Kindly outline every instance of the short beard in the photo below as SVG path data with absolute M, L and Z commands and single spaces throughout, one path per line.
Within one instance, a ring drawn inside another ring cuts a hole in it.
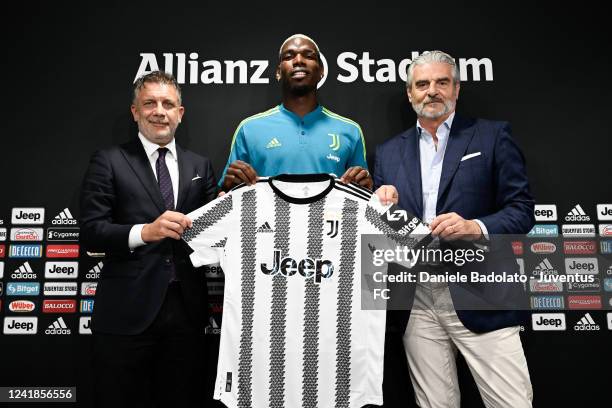
M 429 119 L 437 119 L 446 115 L 450 112 L 455 108 L 455 103 L 452 101 L 443 101 L 444 108 L 440 111 L 436 112 L 425 112 L 425 103 L 415 104 L 411 104 L 418 117 L 423 117 Z
M 284 93 L 296 97 L 301 97 L 306 95 L 316 90 L 316 84 L 314 87 L 310 84 L 300 84 L 292 85 L 288 80 L 282 79 L 281 83 Z

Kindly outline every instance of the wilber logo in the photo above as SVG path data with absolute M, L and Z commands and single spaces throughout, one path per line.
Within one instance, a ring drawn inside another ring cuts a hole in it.
M 97 282 L 82 282 L 81 285 L 81 296 L 95 296 L 97 287 Z
M 75 225 L 78 223 L 77 222 L 73 217 L 69 209 L 67 208 L 66 208 L 58 214 L 51 222 L 54 225 Z
M 531 308 L 534 309 L 563 309 L 564 305 L 564 300 L 563 296 L 532 296 L 530 300 L 531 300 Z
M 580 205 L 581 204 L 576 204 L 568 213 L 565 218 L 565 221 L 570 222 L 586 222 L 590 221 L 590 217 L 586 214 Z
M 564 313 L 532 313 L 532 329 L 535 331 L 562 331 L 566 330 L 566 318 Z
M 100 273 L 103 267 L 103 263 L 101 260 L 99 263 L 95 265 L 89 270 L 85 276 L 86 279 L 95 279 L 95 280 L 99 279 Z
M 31 301 L 27 300 L 18 300 L 10 302 L 8 307 L 11 312 L 32 312 L 35 308 L 35 303 Z
M 603 221 L 612 221 L 612 204 L 597 204 L 597 216 L 598 220 Z
M 274 250 L 273 255 L 273 264 L 271 268 L 266 264 L 261 263 L 260 268 L 263 273 L 267 275 L 274 275 L 280 272 L 283 276 L 288 277 L 293 276 L 297 271 L 303 277 L 307 279 L 314 276 L 314 280 L 317 284 L 321 282 L 321 279 L 330 278 L 334 271 L 333 263 L 328 260 L 317 259 L 315 260 L 308 258 L 303 259 L 298 262 L 294 258 L 286 257 L 280 260 L 281 250 Z
M 595 226 L 592 224 L 563 224 L 562 227 L 562 233 L 564 237 L 574 238 L 575 237 L 595 237 Z
M 74 244 L 70 245 L 47 245 L 46 252 L 46 258 L 77 258 L 79 255 L 79 245 Z
M 45 278 L 58 279 L 76 279 L 78 276 L 78 262 L 45 262 Z
M 42 309 L 44 313 L 76 313 L 76 300 L 72 299 L 58 300 L 54 300 L 44 299 Z
M 11 228 L 11 241 L 42 241 L 43 237 L 43 228 L 27 227 L 23 227 L 19 228 Z
M 512 247 L 514 255 L 518 256 L 522 256 L 524 251 L 523 250 L 523 243 L 520 241 L 513 241 L 512 243 Z
M 85 317 L 80 317 L 79 322 L 79 334 L 85 335 L 89 335 L 92 334 L 91 329 L 91 318 L 92 317 L 89 316 Z
M 550 254 L 555 252 L 556 250 L 556 246 L 554 243 L 548 242 L 537 242 L 532 244 L 531 244 L 530 248 L 532 253 L 541 254 Z
M 599 224 L 599 235 L 602 237 L 612 237 L 612 224 Z
M 557 212 L 556 205 L 535 205 L 534 214 L 536 221 L 557 221 Z
M 527 237 L 532 238 L 543 238 L 558 237 L 558 226 L 553 224 L 536 224 L 527 235 Z
M 42 225 L 44 222 L 45 209 L 38 207 L 18 207 L 12 209 L 12 213 L 11 222 L 14 225 Z
M 578 254 L 578 255 L 585 254 L 596 254 L 596 241 L 564 241 L 564 253 L 573 255 Z
M 574 329 L 576 331 L 599 331 L 600 327 L 596 323 L 592 317 L 589 313 L 587 313 L 575 324 Z
M 45 334 L 50 335 L 70 335 L 71 331 L 67 326 L 63 319 L 64 318 L 60 316 L 58 319 L 51 323 L 45 331 Z
M 93 313 L 94 304 L 94 300 L 92 299 L 84 299 L 80 301 L 80 312 L 83 313 Z
M 4 328 L 3 330 L 4 334 L 19 335 L 32 335 L 37 333 L 37 325 L 38 317 L 4 317 Z
M 42 257 L 42 245 L 21 244 L 19 245 L 10 245 L 9 252 L 9 258 L 38 258 Z
M 598 274 L 598 262 L 597 258 L 565 258 L 565 268 L 567 274 Z
M 79 241 L 80 230 L 79 228 L 47 228 L 47 241 Z
M 612 254 L 612 241 L 600 241 L 600 250 L 601 254 Z
M 11 278 L 14 279 L 37 279 L 37 274 L 33 272 L 33 271 L 28 261 L 27 263 L 27 260 L 24 264 L 19 267 L 11 274 Z
M 39 295 L 40 289 L 40 284 L 37 282 L 9 282 L 6 286 L 6 296 L 35 296 Z
M 602 305 L 601 296 L 579 295 L 575 295 L 573 296 L 568 296 L 567 300 L 569 309 L 601 309 Z
M 44 296 L 76 296 L 78 287 L 76 282 L 44 282 Z

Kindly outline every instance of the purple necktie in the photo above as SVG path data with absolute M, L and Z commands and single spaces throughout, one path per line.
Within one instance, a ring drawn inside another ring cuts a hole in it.
M 174 199 L 173 188 L 171 179 L 167 165 L 165 159 L 168 149 L 163 147 L 158 149 L 159 155 L 156 162 L 156 168 L 159 188 L 166 208 L 168 210 L 174 210 Z

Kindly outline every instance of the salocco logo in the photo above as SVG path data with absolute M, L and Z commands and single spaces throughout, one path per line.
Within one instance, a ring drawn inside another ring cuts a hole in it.
M 329 260 L 305 258 L 299 261 L 289 257 L 281 258 L 281 250 L 274 250 L 273 255 L 273 263 L 272 267 L 268 267 L 268 264 L 262 263 L 260 265 L 261 270 L 264 274 L 273 276 L 280 272 L 283 276 L 288 277 L 298 273 L 304 278 L 308 279 L 314 277 L 314 283 L 320 283 L 322 279 L 330 278 L 333 274 L 334 270 L 333 263 Z
M 269 60 L 202 60 L 198 52 L 162 53 L 159 57 L 154 53 L 140 53 L 141 61 L 133 81 L 139 77 L 153 71 L 162 69 L 167 72 L 171 73 L 176 77 L 179 84 L 269 84 L 276 67 L 276 62 L 271 64 Z M 359 54 L 349 51 L 345 51 L 338 54 L 336 58 L 336 67 L 339 71 L 335 79 L 341 83 L 352 83 L 360 80 L 365 83 L 392 83 L 406 81 L 406 69 L 414 59 L 421 54 L 417 51 L 411 51 L 411 58 L 406 58 L 398 61 L 388 58 L 372 59 L 369 51 L 364 51 Z M 461 81 L 480 81 L 482 73 L 485 81 L 493 81 L 493 64 L 491 58 L 457 58 L 457 62 Z M 330 72 L 327 58 L 321 53 L 321 60 L 325 74 L 318 84 L 319 88 L 325 83 Z

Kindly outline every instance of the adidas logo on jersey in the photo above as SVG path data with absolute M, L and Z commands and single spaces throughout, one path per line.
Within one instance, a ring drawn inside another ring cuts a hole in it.
M 37 279 L 37 274 L 33 272 L 33 271 L 29 263 L 30 262 L 26 262 L 14 271 L 11 275 L 11 279 Z
M 78 223 L 77 222 L 73 217 L 69 209 L 67 208 L 66 208 L 58 214 L 51 222 L 54 225 L 75 225 Z
M 51 324 L 45 331 L 45 334 L 50 335 L 67 335 L 71 334 L 71 331 L 67 326 L 64 321 L 62 317 L 59 317 L 56 321 Z
M 260 266 L 262 272 L 267 275 L 276 275 L 279 271 L 283 276 L 288 277 L 292 276 L 298 272 L 303 277 L 307 279 L 314 276 L 314 282 L 318 284 L 322 279 L 329 278 L 333 275 L 334 268 L 332 262 L 328 260 L 306 258 L 299 261 L 299 262 L 290 257 L 280 258 L 281 254 L 281 250 L 274 250 L 273 257 L 273 264 L 271 268 L 266 264 L 261 263 Z
M 565 220 L 569 222 L 574 221 L 590 221 L 590 217 L 586 214 L 580 205 L 581 204 L 578 204 L 566 215 Z
M 600 329 L 599 325 L 597 325 L 591 316 L 590 313 L 587 313 L 575 324 L 574 329 L 576 331 L 599 331 Z
M 550 261 L 546 258 L 540 262 L 534 269 L 533 273 L 532 274 L 533 276 L 540 277 L 544 275 L 558 275 L 558 271 L 554 268 Z
M 92 267 L 87 273 L 85 277 L 88 279 L 99 279 L 100 271 L 101 271 L 103 267 L 103 263 L 101 260 L 100 262 Z
M 266 221 L 265 223 L 260 226 L 257 230 L 258 233 L 272 233 L 273 231 L 268 222 Z
M 281 147 L 282 145 L 277 138 L 272 138 L 266 146 L 267 149 Z

